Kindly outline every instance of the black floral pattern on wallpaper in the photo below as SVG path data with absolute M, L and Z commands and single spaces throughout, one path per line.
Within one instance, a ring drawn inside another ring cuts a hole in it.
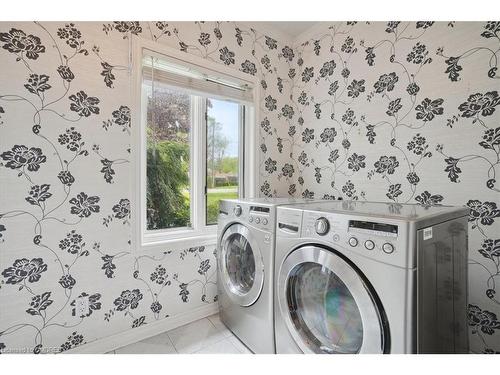
M 479 45 L 462 52 L 455 56 L 447 56 L 444 52 L 444 48 L 440 48 L 437 53 L 442 57 L 446 58 L 445 62 L 447 66 L 445 73 L 447 73 L 450 81 L 455 82 L 460 81 L 463 68 L 460 64 L 465 62 L 470 57 L 476 54 L 483 54 L 488 57 L 483 60 L 488 61 L 486 73 L 489 78 L 497 79 L 500 78 L 497 74 L 498 66 L 498 54 L 499 52 L 498 47 L 495 49 Z M 480 37 L 488 39 L 493 38 L 498 40 L 500 36 L 500 21 L 487 22 L 483 27 L 483 31 L 480 33 Z
M 29 70 L 31 70 L 26 59 L 35 60 L 39 58 L 41 54 L 45 53 L 45 46 L 41 43 L 41 39 L 37 36 L 29 34 L 28 35 L 22 30 L 12 28 L 7 32 L 0 33 L 0 42 L 4 43 L 1 47 L 16 56 L 16 61 L 22 61 Z
M 157 257 L 145 255 L 134 257 L 134 268 L 132 277 L 142 283 L 145 291 L 152 301 L 149 306 L 155 320 L 168 317 L 170 314 L 162 314 L 163 306 L 159 300 L 165 288 L 171 288 L 173 283 L 178 285 L 180 290 L 179 295 L 183 303 L 187 303 L 189 300 L 190 288 L 197 287 L 201 289 L 201 301 L 205 303 L 209 303 L 217 301 L 217 295 L 209 296 L 208 286 L 215 286 L 215 270 L 209 272 L 211 267 L 209 258 L 204 258 L 203 254 L 206 250 L 204 246 L 200 246 L 182 250 L 179 254 L 180 261 L 185 261 L 187 256 L 191 255 L 199 261 L 198 274 L 202 276 L 202 279 L 197 278 L 186 282 L 181 281 L 178 273 L 170 274 L 167 267 L 162 263 L 174 255 L 174 252 L 168 251 Z M 114 301 L 114 307 L 105 313 L 104 320 L 109 322 L 116 313 L 122 312 L 124 316 L 129 316 L 132 322 L 131 328 L 134 328 L 147 323 L 146 316 L 142 316 L 136 317 L 133 310 L 137 309 L 143 299 L 144 295 L 140 288 L 131 290 L 124 290 Z M 129 252 L 124 252 L 113 255 L 103 254 L 97 246 L 97 251 L 104 255 L 100 258 L 104 261 L 102 268 L 108 278 L 113 278 L 115 273 L 116 265 L 112 262 L 120 258 L 131 256 Z M 146 261 L 153 261 L 157 265 L 152 272 L 147 272 L 141 271 L 141 264 Z
M 36 258 L 29 260 L 25 258 L 21 259 L 17 259 L 12 266 L 6 269 L 2 272 L 2 276 L 6 279 L 6 284 L 17 284 L 22 283 L 23 285 L 19 288 L 24 287 L 28 288 L 25 282 L 32 283 L 39 281 L 43 272 L 47 271 L 47 265 L 44 263 L 42 258 Z

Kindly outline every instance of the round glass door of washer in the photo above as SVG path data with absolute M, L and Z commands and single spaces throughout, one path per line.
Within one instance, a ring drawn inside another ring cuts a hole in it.
M 263 265 L 260 250 L 246 227 L 240 224 L 234 224 L 226 230 L 221 241 L 220 267 L 221 267 L 223 282 L 227 293 L 234 301 L 243 306 L 247 306 L 253 304 L 260 294 L 263 284 Z
M 306 353 L 343 354 L 370 353 L 383 353 L 384 331 L 382 326 L 379 309 L 358 272 L 339 256 L 321 247 L 306 246 L 295 251 L 287 257 L 281 268 L 278 287 L 280 310 L 290 332 L 298 346 Z
M 317 351 L 321 351 L 329 353 L 358 353 L 363 341 L 363 326 L 359 309 L 352 295 L 344 284 L 334 273 L 318 264 L 312 263 L 303 263 L 294 271 L 296 276 L 290 279 L 289 284 L 290 300 L 296 307 L 293 321 L 297 329 L 306 341 L 311 343 Z

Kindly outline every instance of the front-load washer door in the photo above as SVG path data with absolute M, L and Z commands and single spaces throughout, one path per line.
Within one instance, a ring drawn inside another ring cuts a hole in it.
M 295 250 L 286 258 L 281 267 L 278 282 L 278 293 L 280 312 L 292 337 L 301 350 L 306 353 L 322 353 L 327 354 L 344 353 L 348 354 L 363 353 L 384 353 L 388 334 L 383 313 L 372 290 L 358 270 L 335 251 L 318 246 L 306 245 Z
M 229 298 L 235 303 L 241 306 L 249 306 L 256 302 L 259 297 L 263 287 L 264 279 L 264 268 L 263 259 L 257 243 L 249 231 L 244 225 L 236 223 L 227 228 L 222 237 L 220 245 L 219 265 L 220 279 Z

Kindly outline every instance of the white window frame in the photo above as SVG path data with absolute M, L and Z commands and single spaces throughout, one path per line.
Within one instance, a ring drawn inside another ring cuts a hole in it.
M 217 232 L 217 225 L 206 225 L 206 215 L 193 215 L 194 212 L 206 212 L 206 197 L 205 190 L 206 178 L 205 174 L 206 168 L 206 100 L 195 98 L 192 115 L 197 117 L 197 122 L 205 125 L 201 127 L 192 127 L 190 137 L 191 161 L 202 168 L 190 168 L 190 181 L 203 181 L 202 184 L 190 183 L 191 195 L 196 198 L 191 201 L 191 210 L 192 228 L 178 228 L 150 231 L 146 231 L 146 142 L 144 102 L 144 96 L 142 92 L 142 72 L 143 56 L 149 52 L 192 65 L 196 65 L 203 69 L 212 71 L 246 84 L 253 88 L 253 108 L 246 107 L 245 114 L 241 113 L 244 126 L 240 136 L 241 147 L 243 147 L 244 158 L 240 158 L 240 180 L 245 182 L 237 187 L 241 197 L 255 197 L 258 190 L 258 180 L 257 129 L 259 109 L 260 84 L 257 78 L 215 62 L 171 48 L 156 42 L 133 36 L 131 52 L 132 74 L 132 102 L 133 114 L 131 151 L 132 157 L 131 190 L 132 230 L 132 248 L 138 251 L 159 248 L 163 248 L 167 245 L 169 249 L 215 244 Z

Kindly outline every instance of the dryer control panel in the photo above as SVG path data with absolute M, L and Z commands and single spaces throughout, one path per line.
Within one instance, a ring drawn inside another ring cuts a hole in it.
M 259 205 L 247 203 L 237 203 L 224 201 L 220 203 L 219 214 L 219 220 L 236 220 L 262 230 L 273 231 L 275 223 L 274 222 L 273 208 L 270 206 Z
M 331 243 L 334 248 L 337 243 L 338 246 L 358 253 L 362 255 L 395 265 L 403 267 L 407 267 L 408 256 L 406 230 L 404 223 L 388 219 L 371 218 L 367 219 L 365 218 L 342 214 L 328 213 L 313 211 L 303 211 L 302 220 L 301 237 L 308 238 L 317 238 Z

